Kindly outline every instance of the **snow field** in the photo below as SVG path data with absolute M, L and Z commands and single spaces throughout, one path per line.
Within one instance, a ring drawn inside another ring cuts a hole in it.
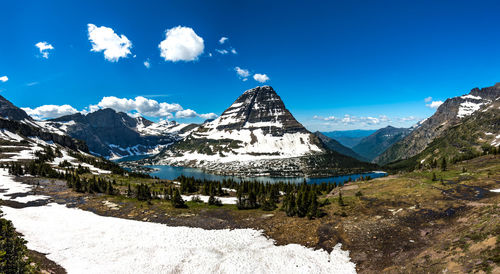
M 250 273 L 355 273 L 355 266 L 350 260 L 348 252 L 341 250 L 339 243 L 330 254 L 322 250 L 315 250 L 294 244 L 279 246 L 274 245 L 274 241 L 265 237 L 261 232 L 252 229 L 218 230 L 209 230 L 187 227 L 172 227 L 161 224 L 122 219 L 113 217 L 103 217 L 90 212 L 52 203 L 44 206 L 30 207 L 18 209 L 2 206 L 1 210 L 5 213 L 5 218 L 11 220 L 16 228 L 28 242 L 28 248 L 47 254 L 47 257 L 64 267 L 68 273 Z M 14 182 L 5 169 L 0 169 L 1 189 L 8 189 L 0 197 L 5 200 L 7 193 L 29 192 L 32 187 Z M 29 199 L 38 199 L 43 196 L 31 195 Z

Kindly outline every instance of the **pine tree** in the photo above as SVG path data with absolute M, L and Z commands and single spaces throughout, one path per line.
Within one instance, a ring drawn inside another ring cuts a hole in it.
M 442 171 L 446 171 L 447 169 L 447 165 L 446 160 L 443 156 L 441 163 L 441 169 Z
M 317 195 L 315 192 L 311 192 L 311 203 L 308 210 L 307 215 L 308 218 L 310 219 L 318 217 L 318 206 Z
M 130 183 L 128 185 L 126 196 L 127 194 L 127 197 L 132 197 L 133 195 L 133 194 Z
M 187 207 L 185 203 L 180 194 L 179 189 L 175 189 L 173 193 L 173 196 L 171 201 L 173 206 L 176 208 L 187 208 Z
M 341 206 L 345 206 L 345 204 L 343 200 L 342 193 L 340 190 L 339 193 L 338 204 Z

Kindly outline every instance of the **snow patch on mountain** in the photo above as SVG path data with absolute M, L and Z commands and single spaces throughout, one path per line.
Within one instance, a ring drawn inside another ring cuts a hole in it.
M 461 102 L 457 115 L 458 118 L 462 118 L 470 115 L 481 108 L 481 106 L 485 103 L 474 103 L 470 101 L 466 101 L 462 103 Z
M 189 125 L 189 124 L 178 123 L 174 121 L 162 120 L 158 122 L 152 123 L 150 125 L 146 125 L 139 119 L 136 128 L 137 132 L 138 132 L 142 135 L 159 136 L 169 134 L 173 134 L 178 133 Z

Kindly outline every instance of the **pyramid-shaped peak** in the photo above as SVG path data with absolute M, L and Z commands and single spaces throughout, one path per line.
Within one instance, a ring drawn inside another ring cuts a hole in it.
M 221 116 L 212 122 L 210 122 L 211 126 L 221 130 L 225 130 L 256 129 L 260 128 L 267 133 L 275 135 L 281 135 L 285 133 L 304 132 L 308 132 L 292 115 L 279 96 L 271 86 L 261 86 L 245 91 L 230 107 L 223 112 Z

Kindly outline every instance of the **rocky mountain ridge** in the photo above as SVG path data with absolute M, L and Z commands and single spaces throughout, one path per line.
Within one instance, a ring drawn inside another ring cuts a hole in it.
M 389 148 L 374 160 L 377 164 L 385 164 L 396 161 L 410 158 L 420 153 L 433 141 L 437 138 L 444 136 L 443 134 L 450 128 L 454 127 L 462 123 L 462 121 L 478 111 L 480 109 L 491 104 L 500 97 L 500 83 L 493 86 L 480 89 L 476 88 L 472 89 L 468 94 L 447 99 L 436 111 L 435 114 L 424 121 L 407 136 Z
M 132 117 L 125 113 L 116 111 L 108 108 L 99 110 L 85 115 L 78 113 L 57 118 L 37 123 L 52 131 L 59 131 L 72 137 L 82 140 L 86 142 L 91 152 L 97 155 L 110 158 L 116 158 L 158 152 L 165 146 L 169 145 L 181 138 L 180 135 L 188 125 L 184 124 L 178 124 L 173 121 L 162 121 L 155 123 L 142 117 Z

